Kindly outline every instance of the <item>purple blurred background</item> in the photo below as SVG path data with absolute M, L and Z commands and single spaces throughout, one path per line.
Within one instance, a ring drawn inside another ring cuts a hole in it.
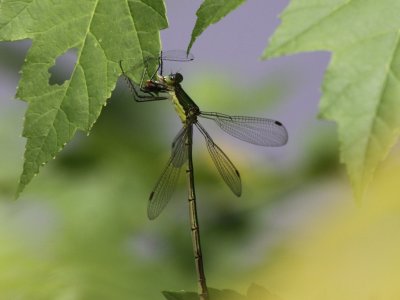
M 279 16 L 290 1 L 276 1 L 254 0 L 247 1 L 226 17 L 219 22 L 208 27 L 195 42 L 191 50 L 195 57 L 195 61 L 189 64 L 181 64 L 180 69 L 187 80 L 196 71 L 209 68 L 210 72 L 223 70 L 224 73 L 231 75 L 232 85 L 242 85 L 250 89 L 254 86 L 270 81 L 284 82 L 281 102 L 278 106 L 278 110 L 271 113 L 257 112 L 264 116 L 278 119 L 284 123 L 289 132 L 289 143 L 287 147 L 278 151 L 285 156 L 284 163 L 291 165 L 296 164 L 301 157 L 299 151 L 304 144 L 304 138 L 314 134 L 335 130 L 333 123 L 317 119 L 319 101 L 321 95 L 320 88 L 325 70 L 329 62 L 330 54 L 325 52 L 302 53 L 290 56 L 277 58 L 266 61 L 261 59 L 261 55 L 268 44 L 270 38 L 280 22 Z M 196 11 L 203 1 L 173 1 L 167 0 L 166 4 L 170 27 L 161 32 L 162 41 L 164 50 L 173 49 L 186 49 L 196 20 Z M 247 103 L 253 99 L 242 99 Z

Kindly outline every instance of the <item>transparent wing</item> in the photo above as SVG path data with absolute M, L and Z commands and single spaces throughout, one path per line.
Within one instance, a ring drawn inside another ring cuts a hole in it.
M 192 53 L 187 53 L 186 50 L 178 49 L 180 50 L 170 50 L 162 51 L 161 54 L 161 58 L 162 60 L 171 61 L 182 61 L 180 62 L 190 61 L 194 60 L 194 57 Z
M 187 128 L 185 125 L 178 133 L 173 140 L 171 148 L 171 154 L 172 156 L 175 151 L 176 147 L 180 147 L 181 143 L 185 143 L 187 135 Z M 181 167 L 187 160 L 187 151 L 184 151 L 182 156 L 180 160 L 177 159 L 173 161 L 173 163 L 175 167 Z
M 150 80 L 154 79 L 155 75 L 162 67 L 162 62 L 164 61 L 185 62 L 194 60 L 194 54 L 188 53 L 184 50 L 166 50 L 168 51 L 163 51 L 158 55 L 144 55 L 142 59 L 133 61 L 126 61 L 120 62 L 121 69 L 125 70 L 124 75 L 128 77 L 133 78 L 137 83 L 141 80 Z
M 224 152 L 217 146 L 209 135 L 206 131 L 201 125 L 201 124 L 197 122 L 195 124 L 204 137 L 206 142 L 207 148 L 214 163 L 218 171 L 225 182 L 232 191 L 236 196 L 240 196 L 242 191 L 242 187 L 241 182 L 240 175 L 238 171 L 230 160 Z
M 288 140 L 288 134 L 286 128 L 278 121 L 264 118 L 243 116 L 233 116 L 212 112 L 201 112 L 201 117 L 215 121 L 220 128 L 230 135 L 241 140 L 257 145 L 266 146 L 281 146 L 286 144 Z
M 186 152 L 185 143 L 187 136 L 187 127 L 184 127 L 179 133 L 175 139 L 176 141 L 170 158 L 167 164 L 149 197 L 148 210 L 148 217 L 150 220 L 154 219 L 159 216 L 159 215 L 168 203 L 172 195 L 179 177 L 180 172 L 181 168 L 184 163 L 186 159 Z

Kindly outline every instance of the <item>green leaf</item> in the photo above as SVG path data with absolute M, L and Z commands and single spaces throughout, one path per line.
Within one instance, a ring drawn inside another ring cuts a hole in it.
M 215 300 L 246 300 L 246 297 L 241 295 L 238 293 L 232 290 L 227 289 L 221 290 L 216 289 L 212 288 L 209 288 L 209 295 L 210 299 Z M 199 296 L 197 293 L 191 292 L 182 291 L 178 292 L 162 291 L 163 294 L 167 300 L 199 300 Z
M 246 297 L 240 294 L 233 290 L 227 289 L 220 290 L 212 288 L 209 288 L 209 293 L 210 299 L 215 300 L 282 300 L 276 296 L 272 294 L 266 289 L 261 286 L 253 284 L 249 288 Z M 188 292 L 182 291 L 178 292 L 162 291 L 163 294 L 167 300 L 198 300 L 199 298 L 198 294 L 193 292 Z
M 197 19 L 195 26 L 192 32 L 191 39 L 188 47 L 186 52 L 189 52 L 194 42 L 197 38 L 208 26 L 217 22 L 244 2 L 246 0 L 232 0 L 228 1 L 222 0 L 204 0 L 204 1 L 196 13 Z
M 49 0 L 3 0 L 0 5 L 0 40 L 9 40 L 32 39 L 32 46 L 27 55 L 22 70 L 22 74 L 17 93 L 17 97 L 29 103 L 25 118 L 23 136 L 27 138 L 25 160 L 18 190 L 19 194 L 39 171 L 40 166 L 45 164 L 59 152 L 72 138 L 77 130 L 89 132 L 114 88 L 121 71 L 119 65 L 120 60 L 136 64 L 149 55 L 157 55 L 160 50 L 159 30 L 167 26 L 163 0 L 139 0 L 135 1 L 93 0 L 78 1 L 72 0 L 55 1 Z M 49 70 L 54 64 L 57 57 L 63 55 L 68 49 L 77 49 L 77 59 L 71 78 L 60 85 L 49 85 Z
M 346 164 L 356 198 L 361 198 L 378 165 L 385 157 L 398 138 L 400 130 L 400 49 L 399 45 L 400 27 L 400 0 L 366 0 L 362 1 L 334 0 L 325 1 L 317 0 L 293 0 L 282 15 L 282 23 L 273 36 L 263 58 L 285 55 L 302 51 L 328 50 L 333 52 L 332 58 L 324 79 L 322 100 L 320 108 L 320 117 L 337 122 L 342 162 Z

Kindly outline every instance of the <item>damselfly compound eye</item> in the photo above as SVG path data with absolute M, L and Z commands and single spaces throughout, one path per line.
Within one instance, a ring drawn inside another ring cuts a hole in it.
M 176 83 L 179 83 L 183 81 L 183 77 L 182 74 L 178 73 L 177 72 L 174 76 L 174 79 Z

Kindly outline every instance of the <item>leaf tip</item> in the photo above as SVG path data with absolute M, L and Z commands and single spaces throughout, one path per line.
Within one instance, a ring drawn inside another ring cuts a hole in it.
M 186 53 L 188 56 L 189 54 L 191 49 L 195 40 L 196 40 L 196 37 L 193 36 L 193 32 L 192 34 L 191 39 L 187 48 Z
M 265 60 L 273 58 L 284 55 L 285 53 L 282 52 L 277 50 L 276 48 L 271 47 L 271 45 L 268 45 L 264 51 L 261 57 L 261 58 Z
M 26 185 L 23 183 L 21 179 L 20 178 L 16 192 L 15 192 L 13 200 L 15 201 L 18 200 L 21 194 L 25 188 Z

